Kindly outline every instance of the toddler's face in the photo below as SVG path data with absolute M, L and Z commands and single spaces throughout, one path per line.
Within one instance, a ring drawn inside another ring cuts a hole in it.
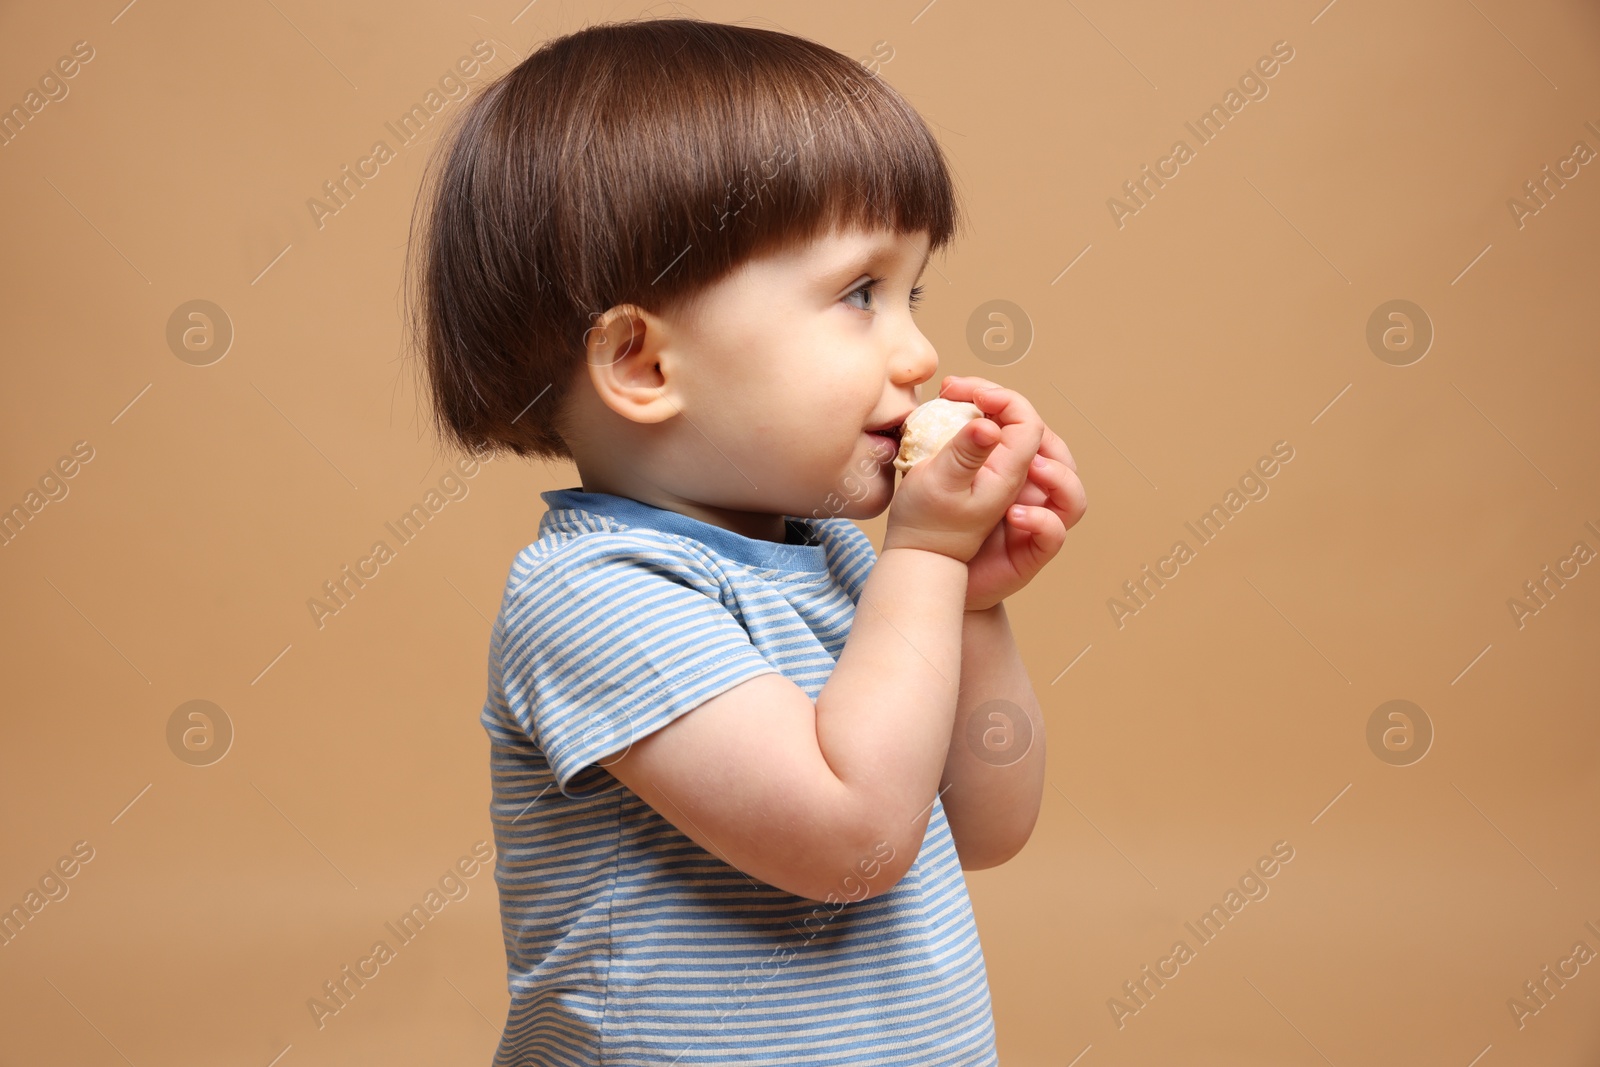
M 775 515 L 870 517 L 883 512 L 893 495 L 895 440 L 869 435 L 869 429 L 897 423 L 919 402 L 914 388 L 937 372 L 937 353 L 911 316 L 911 291 L 926 264 L 929 242 L 926 232 L 904 235 L 885 230 L 847 230 L 751 260 L 702 295 L 690 318 L 674 321 L 674 361 L 668 379 L 684 418 L 671 420 L 671 447 L 654 453 L 652 479 L 678 497 L 710 507 Z

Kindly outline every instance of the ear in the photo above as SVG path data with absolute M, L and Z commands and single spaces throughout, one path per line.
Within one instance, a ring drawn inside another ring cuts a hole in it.
M 680 412 L 664 357 L 671 329 L 664 319 L 635 305 L 617 305 L 596 316 L 584 335 L 586 370 L 595 392 L 606 405 L 624 417 L 639 423 L 659 423 Z

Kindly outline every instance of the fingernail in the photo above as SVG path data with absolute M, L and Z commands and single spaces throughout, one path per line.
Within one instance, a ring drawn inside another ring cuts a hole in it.
M 1031 461 L 1031 465 L 1036 468 L 1043 469 L 1048 466 L 1048 461 L 1042 456 L 1036 454 Z

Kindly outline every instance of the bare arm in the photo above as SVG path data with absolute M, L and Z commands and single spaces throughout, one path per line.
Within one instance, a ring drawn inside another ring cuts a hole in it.
M 855 823 L 866 836 L 854 848 L 864 855 L 880 840 L 887 841 L 896 854 L 888 864 L 893 879 L 875 889 L 880 891 L 910 868 L 923 840 L 942 769 L 957 706 L 966 569 L 964 562 L 933 552 L 908 548 L 886 548 L 861 592 L 850 638 L 816 703 L 816 736 L 822 755 L 850 798 Z
M 778 672 L 752 677 L 640 740 L 606 769 L 692 839 L 745 874 L 809 899 L 866 899 L 892 887 L 914 862 L 922 841 L 948 746 L 956 706 L 966 564 L 943 554 L 911 548 L 891 548 L 883 551 L 862 589 L 850 636 L 814 705 L 796 684 Z
M 1045 726 L 1040 707 L 1016 644 L 1002 602 L 988 609 L 966 612 L 963 619 L 960 692 L 940 785 L 942 800 L 963 869 L 983 869 L 1004 863 L 1024 847 L 1037 821 L 1045 778 Z
M 749 876 L 808 899 L 865 899 L 890 889 L 909 869 L 920 850 L 952 736 L 960 680 L 967 563 L 1020 485 L 1028 454 L 1013 446 L 999 471 L 982 466 L 1001 435 L 993 422 L 974 420 L 897 493 L 883 548 L 859 595 L 852 628 L 838 661 L 814 704 L 796 684 L 777 672 L 751 677 L 637 741 L 606 768 L 685 835 Z

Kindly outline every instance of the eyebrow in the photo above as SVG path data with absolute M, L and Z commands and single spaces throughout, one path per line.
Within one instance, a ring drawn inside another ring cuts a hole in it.
M 885 241 L 877 244 L 839 263 L 827 272 L 830 277 L 837 275 L 842 276 L 847 272 L 853 271 L 858 274 L 892 257 L 899 247 L 891 241 Z M 931 260 L 932 248 L 930 244 L 914 278 L 919 279 Z
M 914 278 L 919 278 L 927 266 L 931 258 L 932 250 L 931 244 L 928 250 L 927 250 Z M 892 247 L 888 249 L 880 249 L 872 258 L 876 258 L 880 255 L 886 255 L 891 254 L 896 249 Z

